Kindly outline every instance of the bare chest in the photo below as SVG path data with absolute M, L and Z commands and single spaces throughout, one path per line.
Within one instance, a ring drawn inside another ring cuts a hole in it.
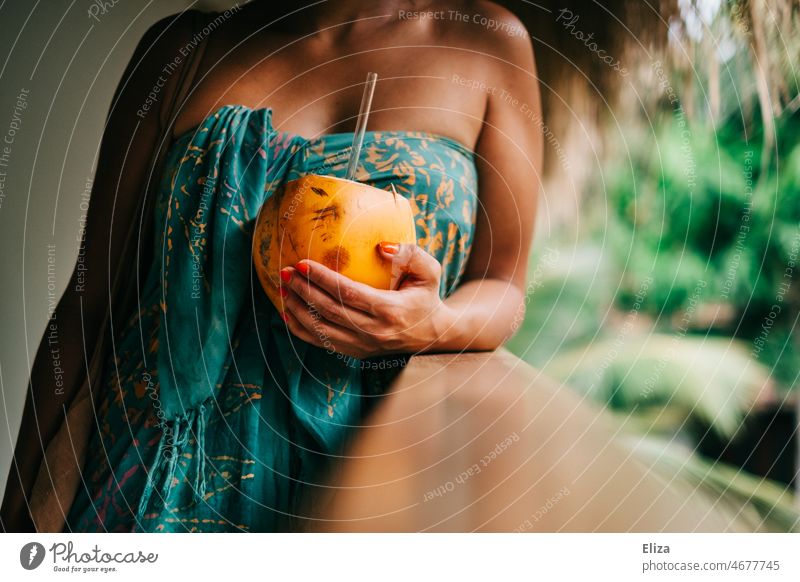
M 369 129 L 424 131 L 448 136 L 472 148 L 477 141 L 486 107 L 487 93 L 464 81 L 479 81 L 483 73 L 481 60 L 472 52 L 452 46 L 408 44 L 394 40 L 374 48 L 319 51 L 312 44 L 271 42 L 258 44 L 252 42 L 238 47 L 214 46 L 209 48 L 201 66 L 200 81 L 176 122 L 175 131 L 177 135 L 197 125 L 208 115 L 222 105 L 239 104 L 254 108 L 267 107 L 273 109 L 273 121 L 276 129 L 311 137 L 329 133 L 348 132 L 354 129 L 367 71 L 375 71 L 379 76 L 369 121 Z

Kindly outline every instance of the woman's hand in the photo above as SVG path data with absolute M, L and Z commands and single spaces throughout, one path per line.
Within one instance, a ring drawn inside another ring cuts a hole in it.
M 350 279 L 314 261 L 304 260 L 281 271 L 284 318 L 291 332 L 300 339 L 328 350 L 359 358 L 395 353 L 413 353 L 430 350 L 450 325 L 451 315 L 439 295 L 441 266 L 437 260 L 416 245 L 381 243 L 378 250 L 386 260 L 392 261 L 392 290 L 378 290 Z

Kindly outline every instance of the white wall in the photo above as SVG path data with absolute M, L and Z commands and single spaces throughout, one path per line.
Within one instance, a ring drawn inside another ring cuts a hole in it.
M 0 493 L 4 490 L 25 396 L 28 375 L 48 317 L 48 245 L 54 245 L 55 289 L 56 298 L 64 290 L 76 261 L 81 199 L 87 179 L 93 176 L 93 164 L 101 136 L 102 128 L 115 86 L 142 33 L 156 20 L 185 8 L 218 9 L 236 4 L 234 0 L 120 0 L 94 21 L 88 13 L 95 0 L 8 0 L 0 3 L 0 155 L 11 126 L 18 95 L 22 89 L 28 89 L 27 104 L 7 152 L 8 166 L 0 168 L 0 229 L 0 420 Z M 112 6 L 113 0 L 99 3 Z

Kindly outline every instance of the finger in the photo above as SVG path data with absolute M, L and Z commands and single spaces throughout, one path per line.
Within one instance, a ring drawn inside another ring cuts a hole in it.
M 349 329 L 358 330 L 366 329 L 375 319 L 372 315 L 344 304 L 333 297 L 326 291 L 292 268 L 288 282 L 282 283 L 282 287 L 287 288 L 299 295 L 301 299 L 315 310 L 324 318 Z M 282 294 L 287 292 L 282 290 Z
M 288 328 L 292 335 L 305 342 L 319 347 L 323 347 L 317 337 L 316 337 L 305 329 L 294 317 L 285 312 L 282 315 L 282 316 Z
M 340 351 L 344 346 L 355 347 L 362 347 L 363 342 L 355 332 L 337 325 L 323 318 L 312 310 L 295 292 L 289 291 L 288 296 L 283 300 L 290 319 L 294 319 L 306 332 L 314 337 L 314 344 L 334 351 Z
M 331 341 L 323 341 L 307 330 L 292 316 L 287 313 L 284 319 L 292 335 L 304 342 L 327 351 L 340 353 L 355 358 L 362 358 L 364 353 L 354 346 L 350 346 L 343 344 L 338 344 L 334 345 Z
M 329 352 L 335 352 L 359 358 L 371 353 L 369 350 L 365 350 L 357 345 L 353 345 L 340 341 L 335 342 L 321 330 L 325 329 L 318 324 L 313 324 L 311 329 L 308 328 L 295 317 L 294 312 L 287 311 L 284 318 L 291 333 L 306 342 Z M 309 325 L 306 321 L 305 325 Z
M 375 305 L 381 302 L 380 294 L 370 286 L 355 281 L 317 262 L 310 260 L 302 260 L 296 266 L 296 271 L 303 275 L 328 293 L 335 299 L 352 308 L 358 309 L 366 313 L 372 313 Z
M 401 244 L 389 242 L 382 242 L 378 245 L 379 251 L 384 258 L 392 261 L 392 288 L 395 289 L 401 285 L 415 284 L 421 286 L 429 286 L 438 289 L 440 284 L 441 272 L 441 265 L 437 259 L 415 244 Z

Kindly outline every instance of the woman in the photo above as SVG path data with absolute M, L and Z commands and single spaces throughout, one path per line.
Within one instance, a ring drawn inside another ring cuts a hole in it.
M 490 2 L 345 1 L 302 7 L 277 20 L 266 2 L 251 2 L 210 26 L 192 88 L 176 116 L 152 216 L 154 259 L 137 288 L 137 306 L 116 329 L 94 405 L 95 429 L 88 444 L 82 483 L 70 507 L 63 507 L 66 531 L 272 531 L 293 528 L 297 518 L 314 512 L 312 491 L 363 416 L 368 397 L 379 395 L 393 374 L 374 374 L 372 369 L 402 366 L 403 355 L 437 351 L 492 350 L 509 338 L 523 312 L 526 269 L 538 192 L 541 140 L 529 116 L 538 114 L 539 99 L 531 43 L 516 17 Z M 188 14 L 158 22 L 142 40 L 120 86 L 104 136 L 87 229 L 81 286 L 70 285 L 55 313 L 58 325 L 85 341 L 63 353 L 65 390 L 53 402 L 49 356 L 43 344 L 35 362 L 16 458 L 2 510 L 6 529 L 31 528 L 26 506 L 45 443 L 53 437 L 63 416 L 61 408 L 81 381 L 85 347 L 96 344 L 108 292 L 106 267 L 121 260 L 120 233 L 136 225 L 136 203 L 160 137 L 154 104 L 174 96 L 179 81 L 171 69 L 197 40 Z M 357 178 L 387 190 L 392 185 L 412 202 L 417 228 L 418 246 L 385 241 L 378 250 L 403 277 L 398 289 L 382 292 L 360 285 L 313 261 L 304 261 L 281 272 L 283 310 L 273 308 L 252 276 L 250 242 L 257 209 L 281 184 L 309 172 L 343 176 L 366 71 L 377 71 L 379 80 Z

